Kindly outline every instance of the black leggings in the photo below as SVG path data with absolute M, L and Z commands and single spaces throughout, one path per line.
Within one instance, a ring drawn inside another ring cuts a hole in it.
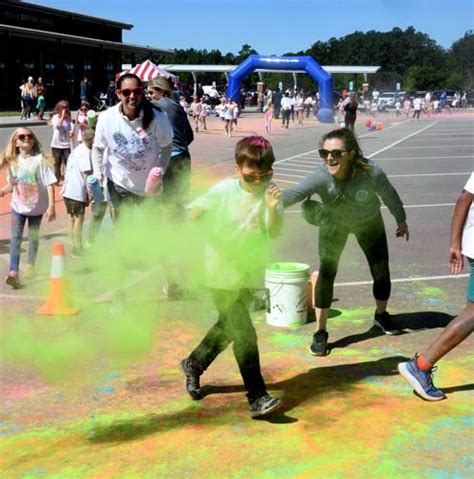
M 373 295 L 376 300 L 388 300 L 391 290 L 388 248 L 384 224 L 380 212 L 375 218 L 362 226 L 353 228 L 340 225 L 330 224 L 320 226 L 319 235 L 319 246 L 320 266 L 318 278 L 315 288 L 315 307 L 320 308 L 329 308 L 333 298 L 333 287 L 338 267 L 338 263 L 349 234 L 354 234 L 368 261 L 373 281 Z

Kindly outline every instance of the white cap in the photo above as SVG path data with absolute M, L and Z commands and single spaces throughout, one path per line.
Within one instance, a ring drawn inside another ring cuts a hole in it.
M 28 81 L 33 81 L 33 77 L 29 76 L 31 77 L 28 77 Z

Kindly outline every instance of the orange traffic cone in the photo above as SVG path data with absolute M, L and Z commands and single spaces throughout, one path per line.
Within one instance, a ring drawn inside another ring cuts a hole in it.
M 48 298 L 45 304 L 37 310 L 37 314 L 42 315 L 49 315 L 72 316 L 79 313 L 79 309 L 73 307 L 69 297 L 69 290 L 67 281 L 64 277 L 65 265 L 65 254 L 64 245 L 59 242 L 53 244 L 52 258 L 50 280 L 50 286 Z
M 312 312 L 314 310 L 315 304 L 315 297 L 314 295 L 315 287 L 318 277 L 318 271 L 314 271 L 311 275 L 309 280 L 308 283 L 308 297 L 307 304 L 308 312 Z

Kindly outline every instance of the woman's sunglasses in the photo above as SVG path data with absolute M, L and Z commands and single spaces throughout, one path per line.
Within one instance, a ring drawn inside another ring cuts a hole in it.
M 334 160 L 340 160 L 342 156 L 348 150 L 341 150 L 335 149 L 333 150 L 319 149 L 318 152 L 320 156 L 323 160 L 327 159 L 330 154 Z
M 21 141 L 23 141 L 27 139 L 31 140 L 34 139 L 34 135 L 32 134 L 19 134 L 18 136 L 17 134 L 17 139 Z
M 138 87 L 136 88 L 132 88 L 118 89 L 117 91 L 125 97 L 128 97 L 132 95 L 133 94 L 136 96 L 141 96 L 143 93 L 143 89 L 142 87 Z
M 242 178 L 244 182 L 251 184 L 256 182 L 258 181 L 265 182 L 269 182 L 271 179 L 273 175 L 273 170 L 271 170 L 266 173 L 261 175 L 246 175 L 242 174 Z

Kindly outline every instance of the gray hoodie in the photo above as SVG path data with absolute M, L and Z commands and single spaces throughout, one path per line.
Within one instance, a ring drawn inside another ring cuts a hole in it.
M 318 165 L 314 171 L 298 184 L 283 192 L 283 207 L 288 207 L 307 198 L 313 194 L 318 194 L 325 205 L 331 213 L 332 220 L 336 223 L 354 227 L 362 225 L 371 220 L 379 213 L 381 204 L 379 196 L 396 220 L 397 224 L 405 222 L 406 214 L 400 197 L 381 168 L 368 159 L 363 160 L 373 167 L 369 172 L 357 168 L 354 175 L 351 171 L 344 180 L 336 180 L 323 165 Z

